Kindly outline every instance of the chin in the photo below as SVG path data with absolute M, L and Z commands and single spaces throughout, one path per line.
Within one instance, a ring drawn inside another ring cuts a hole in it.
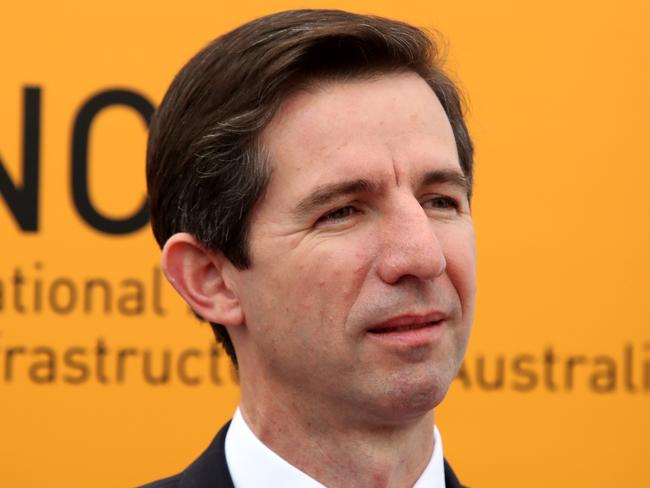
M 377 415 L 390 424 L 397 424 L 416 420 L 432 411 L 444 398 L 449 388 L 451 381 L 437 377 L 429 378 L 411 378 L 406 381 L 402 379 L 392 384 L 387 380 L 382 391 L 378 393 L 374 403 Z

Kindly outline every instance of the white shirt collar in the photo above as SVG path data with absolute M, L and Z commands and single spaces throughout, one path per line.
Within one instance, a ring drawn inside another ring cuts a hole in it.
M 235 488 L 324 488 L 326 487 L 286 461 L 270 449 L 256 437 L 245 421 L 238 407 L 227 432 L 225 442 L 225 454 L 227 463 Z M 413 488 L 445 488 L 443 452 L 441 437 L 438 429 L 434 425 L 434 448 L 431 460 Z

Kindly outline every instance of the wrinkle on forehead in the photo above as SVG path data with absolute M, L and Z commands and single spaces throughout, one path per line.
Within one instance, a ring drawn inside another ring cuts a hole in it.
M 453 131 L 439 100 L 426 82 L 415 73 L 397 73 L 364 80 L 325 80 L 312 89 L 294 92 L 281 105 L 275 116 L 263 131 L 260 138 L 269 155 L 269 168 L 273 173 L 270 182 L 270 193 L 289 204 L 291 199 L 300 198 L 310 188 L 344 179 L 372 179 L 383 184 L 400 186 L 419 183 L 423 172 L 435 168 L 460 169 Z
M 436 95 L 421 77 L 413 72 L 386 74 L 371 79 L 335 80 L 326 80 L 319 82 L 317 90 L 302 89 L 291 94 L 284 100 L 273 118 L 262 133 L 262 139 L 271 143 L 279 131 L 289 129 L 298 136 L 311 136 L 313 148 L 325 148 L 321 135 L 325 132 L 331 134 L 336 128 L 341 114 L 354 119 L 358 131 L 354 134 L 349 133 L 347 125 L 339 128 L 340 135 L 350 137 L 363 137 L 364 133 L 382 133 L 386 136 L 399 137 L 406 127 L 410 132 L 417 127 L 421 130 L 430 130 L 433 124 L 439 129 L 446 125 L 445 136 L 454 137 L 451 127 Z M 412 110 L 399 121 L 394 118 L 404 114 L 404 98 L 396 96 L 393 83 L 408 83 L 412 90 L 414 81 L 422 86 L 417 102 L 412 102 Z M 364 103 L 381 104 L 385 106 L 383 112 L 386 116 L 377 120 L 377 110 L 367 115 L 363 109 Z M 313 113 L 318 113 L 324 124 L 314 124 Z M 422 108 L 428 108 L 427 113 L 423 113 Z M 358 90 L 360 85 L 364 87 L 363 91 Z

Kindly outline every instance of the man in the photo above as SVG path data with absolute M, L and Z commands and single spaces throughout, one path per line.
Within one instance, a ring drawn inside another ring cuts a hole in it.
M 174 80 L 152 123 L 148 155 L 148 176 L 154 233 L 163 250 L 163 268 L 168 279 L 198 315 L 211 323 L 217 336 L 239 369 L 242 399 L 232 422 L 223 428 L 206 452 L 182 473 L 151 486 L 319 487 L 451 487 L 461 486 L 443 458 L 441 438 L 434 424 L 433 408 L 440 403 L 460 366 L 471 328 L 475 291 L 475 244 L 470 209 L 473 152 L 454 85 L 441 70 L 434 45 L 421 30 L 399 22 L 336 11 L 288 11 L 255 20 L 215 40 L 188 63 Z

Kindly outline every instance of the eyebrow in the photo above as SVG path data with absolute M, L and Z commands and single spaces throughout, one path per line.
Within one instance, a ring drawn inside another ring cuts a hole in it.
M 375 182 L 365 179 L 355 179 L 357 180 L 347 181 L 317 186 L 312 193 L 301 200 L 296 207 L 296 213 L 300 215 L 308 215 L 316 208 L 323 206 L 340 197 L 357 193 L 375 193 L 379 192 L 380 186 Z
M 445 169 L 441 170 L 434 170 L 426 173 L 423 178 L 422 185 L 447 184 L 457 187 L 465 192 L 469 197 L 470 191 L 470 185 L 466 176 L 460 171 L 452 169 Z
M 317 186 L 311 194 L 300 200 L 295 209 L 296 215 L 309 215 L 313 210 L 326 205 L 331 202 L 343 196 L 361 193 L 379 193 L 382 185 L 367 179 L 356 179 L 351 181 L 346 181 L 322 185 Z M 451 169 L 429 171 L 423 175 L 420 186 L 439 184 L 449 184 L 457 187 L 469 195 L 469 184 L 467 179 L 462 172 Z

